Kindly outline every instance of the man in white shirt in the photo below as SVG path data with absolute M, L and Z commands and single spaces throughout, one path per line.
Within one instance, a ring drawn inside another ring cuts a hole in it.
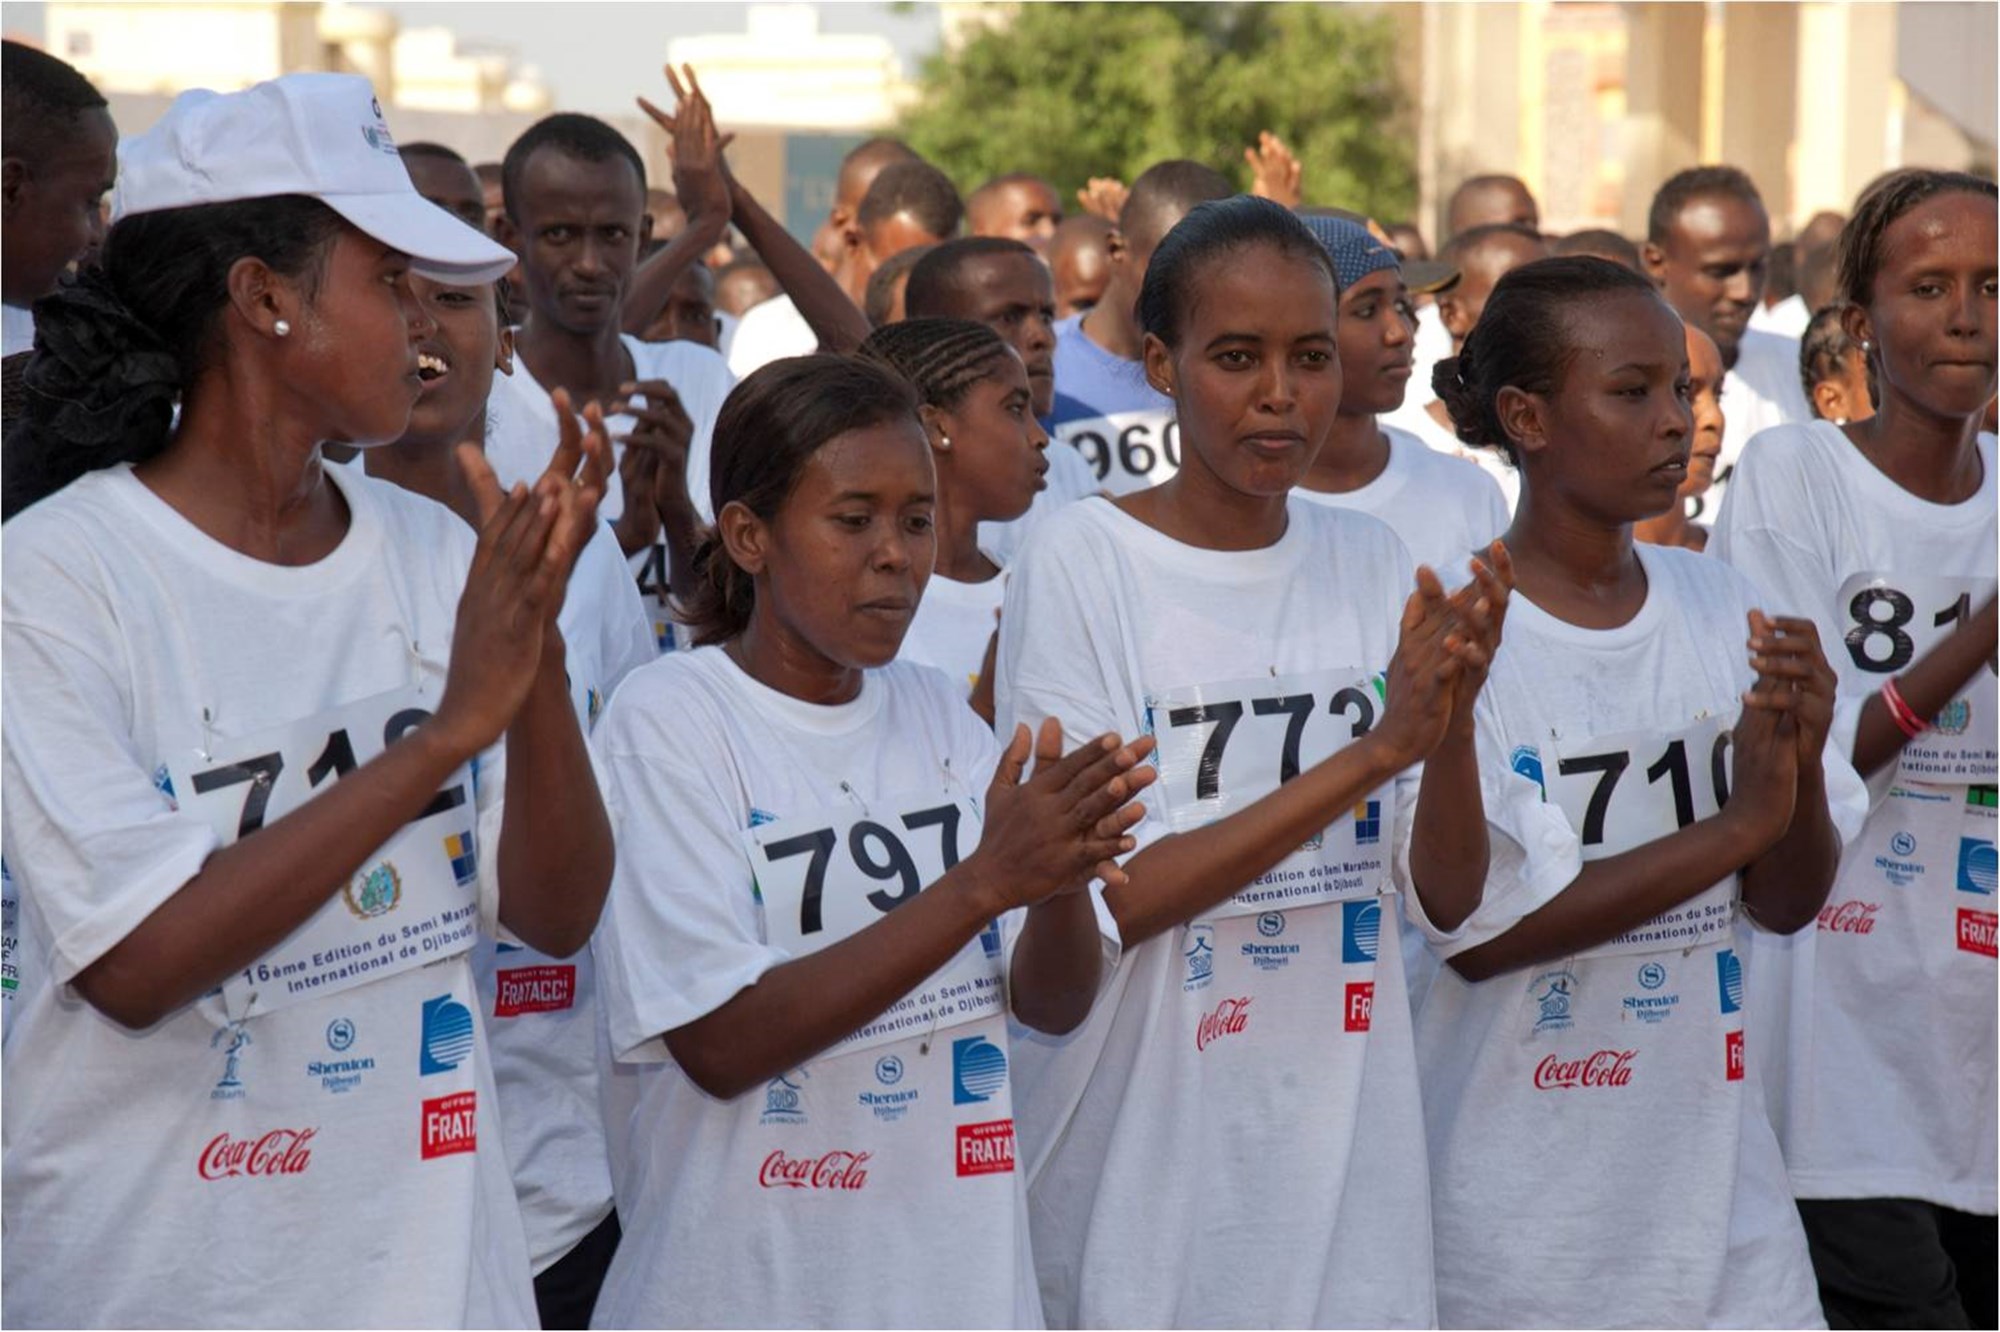
M 881 264 L 898 253 L 917 246 L 933 245 L 956 235 L 965 212 L 955 188 L 942 172 L 925 162 L 914 160 L 889 165 L 875 178 L 843 234 L 843 248 L 831 274 L 857 308 L 864 306 L 869 280 Z M 730 349 L 729 366 L 739 379 L 773 360 L 817 351 L 822 340 L 788 295 L 752 308 L 741 319 Z
M 7 40 L 0 80 L 5 99 L 0 116 L 0 155 L 5 157 L 0 199 L 0 300 L 4 300 L 4 356 L 32 349 L 33 340 L 32 302 L 54 291 L 61 273 L 102 239 L 101 201 L 115 181 L 117 132 L 102 95 L 70 65 L 30 46 Z
M 1652 201 L 1643 256 L 1647 272 L 1682 318 L 1710 335 L 1721 352 L 1726 370 L 1722 399 L 1726 429 L 1714 487 L 1691 518 L 1713 518 L 1738 457 L 1751 436 L 1774 425 L 1811 419 L 1799 377 L 1797 340 L 1749 329 L 1750 317 L 1761 301 L 1771 253 L 1770 220 L 1755 185 L 1743 171 L 1727 165 L 1682 170 L 1662 185 Z

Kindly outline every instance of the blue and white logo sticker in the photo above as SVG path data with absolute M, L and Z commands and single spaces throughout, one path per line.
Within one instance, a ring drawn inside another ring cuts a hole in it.
M 1741 963 L 1732 950 L 1726 949 L 1718 953 L 1716 959 L 1717 963 L 1720 1011 L 1724 1014 L 1732 1014 L 1740 1011 L 1743 997 L 1743 973 Z
M 954 1041 L 952 1051 L 954 1104 L 968 1104 L 988 1101 L 1004 1087 L 1007 1077 L 1007 1059 L 1003 1050 L 982 1035 L 963 1038 Z
M 470 1010 L 447 994 L 425 1001 L 422 1010 L 420 1053 L 420 1074 L 425 1076 L 455 1070 L 472 1053 L 475 1042 L 474 1020 Z
M 1342 901 L 1342 963 L 1367 963 L 1377 960 L 1380 936 L 1382 908 L 1379 901 L 1367 899 Z
M 1996 871 L 2000 871 L 2000 861 L 1996 861 L 1996 850 L 1994 841 L 1979 838 L 1961 837 L 1959 849 L 1957 887 L 1959 891 L 1989 896 L 1996 893 Z

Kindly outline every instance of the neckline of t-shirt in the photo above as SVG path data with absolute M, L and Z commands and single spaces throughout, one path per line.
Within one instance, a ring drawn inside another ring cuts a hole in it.
M 850 735 L 872 722 L 883 707 L 884 689 L 877 670 L 865 670 L 857 697 L 847 703 L 826 705 L 812 703 L 771 688 L 745 671 L 725 648 L 717 647 L 711 660 L 725 681 L 749 700 L 751 712 L 780 727 L 816 735 L 835 736 Z
M 349 515 L 348 529 L 334 549 L 319 560 L 305 565 L 283 565 L 252 558 L 210 536 L 149 488 L 127 463 L 105 474 L 110 493 L 145 524 L 206 571 L 245 588 L 269 595 L 319 594 L 346 583 L 376 562 L 382 545 L 382 524 L 367 478 L 358 467 L 324 466 L 321 472 L 345 500 Z
M 1371 513 L 1390 503 L 1408 483 L 1414 470 L 1414 460 L 1409 451 L 1411 447 L 1428 449 L 1427 445 L 1377 418 L 1376 425 L 1388 445 L 1388 458 L 1381 472 L 1358 488 L 1346 491 L 1320 491 L 1299 487 L 1299 492 L 1309 498 L 1346 504 Z
M 989 603 L 996 605 L 1003 599 L 1007 576 L 1004 570 L 992 578 L 979 582 L 969 582 L 934 573 L 928 582 L 924 594 L 924 601 L 938 600 L 957 606 L 976 606 Z
M 1555 616 L 1516 590 L 1509 611 L 1509 628 L 1518 623 L 1523 630 L 1578 646 L 1602 650 L 1618 649 L 1642 640 L 1651 635 L 1664 614 L 1663 565 L 1669 556 L 1659 548 L 1635 542 L 1634 549 L 1647 579 L 1646 595 L 1637 612 L 1623 625 L 1601 629 L 1581 626 Z
M 1114 538 L 1136 545 L 1152 557 L 1185 574 L 1209 583 L 1259 584 L 1292 572 L 1301 562 L 1307 538 L 1303 527 L 1316 508 L 1309 499 L 1288 498 L 1286 529 L 1276 542 L 1261 548 L 1236 551 L 1198 547 L 1179 541 L 1131 514 L 1107 497 L 1093 496 L 1077 502 L 1109 529 Z
M 1994 436 L 1981 431 L 1974 443 L 1983 469 L 1980 485 L 1973 495 L 1955 504 L 1940 504 L 1917 497 L 1888 476 L 1851 441 L 1840 427 L 1822 419 L 1805 423 L 1808 430 L 1825 441 L 1840 465 L 1884 505 L 1900 511 L 1912 522 L 1935 526 L 1953 527 L 1982 525 L 1991 521 L 2000 487 L 2000 482 L 1996 482 Z

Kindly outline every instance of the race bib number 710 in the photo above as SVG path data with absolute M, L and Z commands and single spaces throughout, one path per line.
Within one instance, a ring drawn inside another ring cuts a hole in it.
M 885 803 L 870 812 L 848 805 L 754 827 L 744 834 L 764 912 L 767 942 L 798 958 L 848 939 L 919 896 L 977 846 L 983 823 L 971 800 L 935 794 Z M 841 1054 L 1002 1013 L 1004 1004 L 997 923 L 891 1008 L 828 1052 Z

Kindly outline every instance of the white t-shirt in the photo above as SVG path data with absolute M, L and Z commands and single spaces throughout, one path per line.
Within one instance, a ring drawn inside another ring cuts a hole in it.
M 1465 571 L 1470 556 L 1483 552 L 1508 525 L 1509 515 L 1498 485 L 1473 465 L 1433 450 L 1409 433 L 1387 424 L 1380 426 L 1391 453 L 1382 473 L 1356 490 L 1336 493 L 1295 487 L 1295 496 L 1330 507 L 1358 510 L 1378 518 L 1402 538 L 1416 564 L 1428 565 L 1445 577 Z
M 0 356 L 9 356 L 32 350 L 35 332 L 35 323 L 31 309 L 10 304 L 0 305 Z
M 1013 1137 L 1007 1025 L 996 1001 L 979 1017 L 932 1026 L 892 1007 L 872 1028 L 874 1043 L 826 1053 L 731 1101 L 703 1093 L 672 1060 L 660 1036 L 712 1012 L 794 955 L 805 910 L 831 921 L 865 892 L 845 857 L 863 828 L 887 857 L 890 838 L 921 859 L 945 836 L 910 810 L 984 793 L 998 755 L 992 735 L 936 670 L 898 661 L 868 674 L 853 703 L 813 706 L 754 682 L 718 647 L 666 656 L 627 677 L 594 737 L 609 774 L 621 855 L 598 949 L 613 1053 L 643 1066 L 628 1124 L 615 1125 L 623 1238 L 593 1316 L 597 1326 L 1039 1327 Z M 752 860 L 748 831 L 808 820 L 856 820 L 846 841 L 826 831 L 832 853 L 802 897 Z M 998 1000 L 998 937 L 972 941 L 960 958 L 990 969 L 977 992 Z M 968 822 L 956 834 L 959 852 L 970 854 L 978 836 Z
M 1814 419 L 1801 383 L 1798 339 L 1751 328 L 1742 335 L 1736 364 L 1726 372 L 1718 402 L 1724 415 L 1724 433 L 1713 486 L 1700 499 L 1694 518 L 1706 524 L 1714 524 L 1736 467 L 1749 441 L 1759 433 L 1782 424 L 1803 423 Z
M 1812 314 L 1801 295 L 1795 293 L 1768 307 L 1760 302 L 1748 321 L 1748 329 L 1794 340 L 1802 339 L 1809 325 Z
M 1056 394 L 1048 424 L 1052 453 L 1057 444 L 1069 444 L 1083 456 L 1094 480 L 1091 488 L 1121 494 L 1159 484 L 1179 469 L 1179 441 L 1173 401 L 1147 383 L 1141 363 L 1117 356 L 1094 343 L 1083 330 L 1081 314 L 1055 324 L 1054 366 Z
M 1011 563 L 1032 531 L 1047 516 L 1074 501 L 1100 492 L 1100 483 L 1090 465 L 1077 450 L 1064 446 L 1054 437 L 1053 426 L 1046 426 L 1052 435 L 1045 456 L 1048 463 L 1045 488 L 1037 493 L 1029 509 L 1018 518 L 1004 522 L 981 522 L 978 527 L 978 544 L 1003 566 Z
M 334 552 L 307 567 L 253 561 L 206 536 L 120 466 L 86 476 L 5 527 L 4 849 L 21 893 L 21 979 L 5 1052 L 4 1278 L 9 1321 L 25 1326 L 535 1326 L 527 1251 L 492 1107 L 494 1090 L 467 953 L 431 947 L 497 919 L 495 860 L 506 763 L 498 745 L 473 770 L 470 805 L 456 782 L 463 832 L 444 844 L 466 904 L 418 928 L 420 846 L 357 877 L 327 908 L 343 930 L 348 912 L 368 925 L 308 994 L 267 975 L 272 1009 L 230 1023 L 212 995 L 134 1034 L 83 1001 L 68 984 L 189 882 L 220 841 L 204 810 L 215 799 L 276 817 L 312 783 L 381 747 L 373 732 L 324 729 L 386 697 L 440 698 L 474 535 L 444 507 L 347 468 L 326 469 L 351 511 L 350 529 Z M 201 754 L 294 726 L 263 770 L 276 780 L 204 787 Z M 173 794 L 172 770 L 194 772 Z
M 710 453 L 715 420 L 735 381 L 721 357 L 710 348 L 687 341 L 647 343 L 625 334 L 621 340 L 633 360 L 635 380 L 664 380 L 674 389 L 693 425 L 687 465 L 687 485 L 695 509 L 704 519 L 712 520 L 709 497 Z M 538 382 L 524 361 L 512 376 L 496 376 L 487 407 L 487 455 L 503 487 L 522 480 L 530 484 L 541 475 L 559 442 L 559 429 L 547 389 Z M 629 556 L 661 651 L 673 650 L 674 638 L 664 542 L 656 542 L 650 551 Z M 621 414 L 606 418 L 606 430 L 612 441 L 614 466 L 600 510 L 601 516 L 614 523 L 623 512 L 622 481 L 614 465 L 624 452 L 617 438 L 633 430 L 634 418 Z
M 1433 374 L 1436 364 L 1453 354 L 1451 334 L 1443 325 L 1440 313 L 1434 301 L 1417 308 L 1417 322 L 1412 341 L 1412 373 L 1404 403 L 1405 410 L 1419 410 L 1437 398 L 1432 387 Z
M 592 956 L 588 948 L 568 958 L 556 958 L 520 944 L 482 937 L 472 955 L 492 1056 L 498 1107 L 534 1269 L 538 1274 L 563 1256 L 611 1212 L 612 1190 L 599 1099 L 598 1005 Z M 577 558 L 558 623 L 565 640 L 568 681 L 579 725 L 587 735 L 615 688 L 628 672 L 659 654 L 644 607 L 608 525 L 602 525 Z
M 1022 1139 L 1038 1273 L 1048 1320 L 1055 1326 L 1434 1326 L 1427 1172 L 1394 900 L 1416 780 L 1408 775 L 1335 816 L 1299 858 L 1341 845 L 1355 864 L 1332 863 L 1343 899 L 1296 899 L 1283 866 L 1242 891 L 1277 909 L 1231 903 L 1122 952 L 1089 1019 L 1065 1038 L 1017 1032 Z M 1266 549 L 1228 553 L 1187 547 L 1097 498 L 1052 516 L 1011 573 L 1002 625 L 997 703 L 1002 733 L 1057 715 L 1070 747 L 1107 731 L 1188 743 L 1173 696 L 1199 694 L 1240 711 L 1239 738 L 1225 745 L 1251 764 L 1215 763 L 1218 797 L 1275 786 L 1287 724 L 1267 715 L 1261 694 L 1314 693 L 1295 756 L 1317 762 L 1323 734 L 1374 718 L 1368 685 L 1327 697 L 1330 677 L 1354 679 L 1387 666 L 1413 571 L 1402 543 L 1373 517 L 1292 501 L 1286 534 Z M 1148 814 L 1134 831 L 1143 849 L 1180 818 L 1163 791 L 1203 787 L 1191 774 L 1147 791 Z M 1119 945 L 1114 918 L 1098 899 L 1108 949 Z
M 927 583 L 919 606 L 899 651 L 898 659 L 939 668 L 968 700 L 978 683 L 987 648 L 998 628 L 997 614 L 1003 602 L 1006 580 L 1004 572 L 984 582 L 966 583 L 935 574 Z
M 1499 488 L 1506 513 L 1510 518 L 1518 507 L 1521 482 L 1519 470 L 1497 449 L 1465 445 L 1449 430 L 1437 423 L 1423 407 L 1412 408 L 1407 399 L 1404 407 L 1378 418 L 1385 427 L 1402 430 L 1434 451 L 1471 462 L 1490 477 Z
M 728 350 L 728 367 L 739 380 L 775 360 L 812 354 L 820 348 L 819 338 L 788 295 L 780 294 L 745 311 L 737 322 Z
M 1996 1001 L 1994 872 L 1994 677 L 1982 670 L 1929 734 L 1903 751 L 1902 764 L 1932 745 L 1975 741 L 1985 749 L 1984 775 L 1963 781 L 1915 779 L 1894 762 L 1869 781 L 1876 801 L 1858 842 L 1849 847 L 1817 931 L 1759 945 L 1759 988 L 1781 1002 L 1772 1006 L 1773 1107 L 1796 1195 L 1803 1198 L 1913 1197 L 1988 1216 L 1996 1212 Z M 1709 548 L 1769 591 L 1769 611 L 1811 616 L 1839 678 L 1839 705 L 1829 747 L 1851 755 L 1859 711 L 1886 679 L 1950 629 L 1958 596 L 1975 612 L 1997 585 L 1995 437 L 1977 439 L 1984 475 L 1979 492 L 1959 505 L 1937 505 L 1915 498 L 1880 472 L 1829 422 L 1772 429 L 1753 442 Z
M 1442 966 L 1419 998 L 1416 1032 L 1431 1153 L 1441 1326 L 1822 1326 L 1812 1268 L 1753 1068 L 1745 1075 L 1743 967 L 1752 927 L 1736 917 L 1740 887 L 1734 875 L 1652 921 L 1580 954 L 1471 983 Z M 1636 546 L 1649 585 L 1644 605 L 1626 625 L 1595 631 L 1560 620 L 1517 593 L 1475 717 L 1491 858 L 1482 904 L 1439 953 L 1448 957 L 1502 935 L 1571 886 L 1586 861 L 1634 849 L 1716 812 L 1716 772 L 1730 772 L 1721 729 L 1733 724 L 1752 679 L 1744 647 L 1747 611 L 1762 600 L 1742 575 L 1690 551 Z M 1828 799 L 1844 832 L 1859 828 L 1866 796 L 1850 767 L 1828 753 Z

